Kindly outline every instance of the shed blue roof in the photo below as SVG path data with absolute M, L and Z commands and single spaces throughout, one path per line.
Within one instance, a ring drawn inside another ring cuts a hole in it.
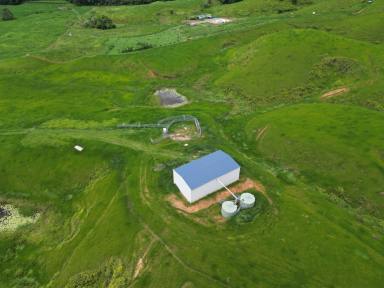
M 203 185 L 232 171 L 236 169 L 240 168 L 239 164 L 230 156 L 221 150 L 212 153 L 195 160 L 194 160 L 175 169 L 174 169 L 185 181 L 192 190 Z

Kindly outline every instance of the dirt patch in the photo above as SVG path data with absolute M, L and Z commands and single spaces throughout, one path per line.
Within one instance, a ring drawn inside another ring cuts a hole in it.
M 144 263 L 143 258 L 140 258 L 136 265 L 134 273 L 134 279 L 137 278 L 137 277 L 140 273 L 144 267 Z
M 194 128 L 190 127 L 181 127 L 183 128 L 178 129 L 173 133 L 169 134 L 169 138 L 175 141 L 188 141 L 192 139 L 192 138 L 196 136 L 196 132 Z
M 170 195 L 166 198 L 169 203 L 174 207 L 187 213 L 195 213 L 201 210 L 206 209 L 219 202 L 231 196 L 229 192 L 225 190 L 221 190 L 223 191 L 217 192 L 215 196 L 208 199 L 203 199 L 192 205 L 189 205 L 184 201 L 174 194 Z M 272 204 L 272 201 L 266 193 L 265 188 L 261 183 L 247 178 L 246 180 L 230 187 L 230 190 L 234 193 L 240 193 L 250 189 L 254 189 L 262 193 L 267 199 L 270 204 Z
M 136 264 L 133 277 L 134 279 L 138 277 L 143 270 L 145 266 L 145 260 L 147 256 L 147 255 L 155 242 L 157 242 L 157 239 L 153 239 L 148 246 L 145 251 L 143 255 L 139 259 L 137 263 Z
M 188 103 L 187 98 L 176 91 L 176 89 L 166 88 L 162 88 L 164 89 L 156 90 L 155 95 L 159 97 L 160 103 L 162 106 L 169 107 L 177 107 Z
M 341 95 L 345 93 L 349 92 L 349 88 L 347 87 L 343 87 L 336 89 L 328 92 L 324 94 L 319 98 L 321 99 L 326 99 Z
M 154 78 L 158 77 L 158 73 L 157 75 L 156 71 L 152 70 L 149 70 L 147 74 L 149 78 Z
M 188 135 L 181 133 L 174 133 L 169 135 L 170 139 L 174 140 L 175 141 L 188 141 L 192 139 L 193 138 L 189 135 Z
M 199 137 L 199 135 L 197 131 L 196 132 L 196 127 L 193 125 L 184 125 L 184 126 L 174 130 L 174 132 L 169 134 L 168 135 L 169 138 L 175 141 L 182 141 L 180 142 L 192 140 L 194 138 Z
M 203 24 L 205 24 L 220 25 L 232 22 L 234 20 L 227 18 L 211 18 L 213 19 L 195 20 L 190 20 L 186 22 L 187 24 L 191 26 L 195 26 Z
M 181 287 L 182 288 L 194 288 L 195 287 L 193 283 L 188 281 L 189 282 L 185 282 Z

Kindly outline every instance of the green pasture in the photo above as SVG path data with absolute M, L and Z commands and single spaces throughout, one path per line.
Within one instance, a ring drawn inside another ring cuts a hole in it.
M 24 215 L 41 214 L 37 223 L 21 227 L 14 232 L 0 234 L 0 287 L 64 287 L 68 288 L 97 287 L 247 287 L 252 288 L 297 287 L 382 287 L 384 279 L 384 115 L 384 84 L 383 3 L 354 0 L 313 0 L 310 4 L 294 5 L 289 1 L 267 0 L 246 0 L 230 5 L 222 5 L 217 1 L 205 8 L 203 0 L 158 1 L 143 6 L 82 7 L 63 2 L 31 1 L 15 6 L 7 6 L 15 14 L 16 20 L 0 22 L 0 203 L 11 203 Z M 227 221 L 219 220 L 220 206 L 215 205 L 190 215 L 174 208 L 167 199 L 170 194 L 180 195 L 172 181 L 172 168 L 220 148 L 231 154 L 242 167 L 241 177 L 255 179 L 265 186 L 265 194 L 255 190 L 257 206 Z M 192 115 L 200 119 L 203 135 L 184 143 L 161 138 L 161 129 L 116 129 L 120 123 L 156 123 L 162 119 L 178 115 Z M 176 108 L 162 108 L 153 92 L 162 88 L 174 88 L 188 98 L 189 104 Z M 232 18 L 233 22 L 225 25 L 189 27 L 183 22 L 190 17 L 202 13 Z M 102 31 L 83 27 L 82 22 L 93 14 L 108 15 L 116 24 L 116 29 Z M 346 92 L 325 99 L 322 94 L 344 87 Z M 152 48 L 131 52 L 126 48 L 138 48 L 141 42 L 149 44 Z M 86 148 L 80 153 L 73 150 L 75 144 Z
M 380 195 L 382 184 L 383 160 L 382 149 L 384 142 L 383 136 L 380 132 L 384 124 L 383 114 L 355 107 L 325 104 L 292 106 L 268 112 L 262 115 L 257 116 L 246 125 L 246 136 L 253 143 L 254 153 L 261 154 L 273 162 L 284 166 L 288 169 L 303 175 L 309 181 L 327 187 L 351 204 L 360 205 L 369 210 L 371 214 L 382 216 L 384 200 Z M 257 140 L 258 129 L 268 127 L 264 135 Z

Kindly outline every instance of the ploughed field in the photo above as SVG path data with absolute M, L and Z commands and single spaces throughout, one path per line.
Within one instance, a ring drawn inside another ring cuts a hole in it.
M 0 287 L 343 287 L 382 287 L 384 279 L 384 74 L 384 5 L 383 1 L 339 0 L 300 1 L 296 6 L 289 1 L 267 0 L 246 0 L 233 4 L 223 5 L 216 1 L 206 8 L 200 0 L 176 0 L 136 6 L 77 6 L 61 1 L 28 2 L 15 6 L 8 6 L 16 20 L 0 22 L 0 229 Z M 180 196 L 172 181 L 172 168 L 220 148 L 232 155 L 241 165 L 242 182 L 249 178 L 264 189 L 250 189 L 256 196 L 256 206 L 227 221 L 220 218 L 220 205 L 209 205 L 192 213 L 175 208 L 169 200 Z M 198 118 L 202 129 L 202 137 L 196 137 L 191 123 L 179 123 L 171 127 L 169 133 L 189 135 L 162 139 L 162 128 L 116 129 L 120 123 L 157 123 L 163 118 L 189 114 Z M 155 92 L 164 88 L 174 89 L 188 101 L 182 106 L 164 108 Z M 104 30 L 86 28 L 81 24 L 92 14 L 109 16 L 116 25 L 116 29 Z M 190 16 L 207 13 L 232 20 L 222 25 L 205 24 L 192 26 L 185 23 Z M 76 144 L 85 148 L 81 153 L 73 149 Z

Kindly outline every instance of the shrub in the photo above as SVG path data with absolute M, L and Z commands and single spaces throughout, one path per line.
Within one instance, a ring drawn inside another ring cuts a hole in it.
M 223 4 L 230 4 L 242 1 L 243 0 L 221 0 L 219 1 Z
M 88 19 L 85 21 L 84 26 L 90 28 L 95 28 L 104 30 L 111 29 L 115 28 L 116 26 L 115 25 L 110 18 L 104 15 L 100 15 L 102 16 L 92 16 Z
M 121 50 L 121 53 L 127 53 L 137 51 L 144 50 L 148 49 L 153 48 L 153 45 L 149 43 L 144 42 L 140 42 L 136 44 L 139 46 L 135 47 L 128 47 Z
M 3 21 L 7 21 L 15 19 L 14 15 L 12 13 L 8 8 L 4 8 L 2 11 L 1 18 Z
M 254 207 L 242 210 L 235 216 L 233 218 L 234 223 L 238 224 L 239 225 L 246 224 L 254 221 L 258 216 L 267 211 L 269 205 L 267 199 L 259 193 L 255 191 L 253 192 L 256 198 L 255 206 Z
M 0 0 L 0 5 L 17 5 L 22 3 L 24 1 L 22 0 Z

